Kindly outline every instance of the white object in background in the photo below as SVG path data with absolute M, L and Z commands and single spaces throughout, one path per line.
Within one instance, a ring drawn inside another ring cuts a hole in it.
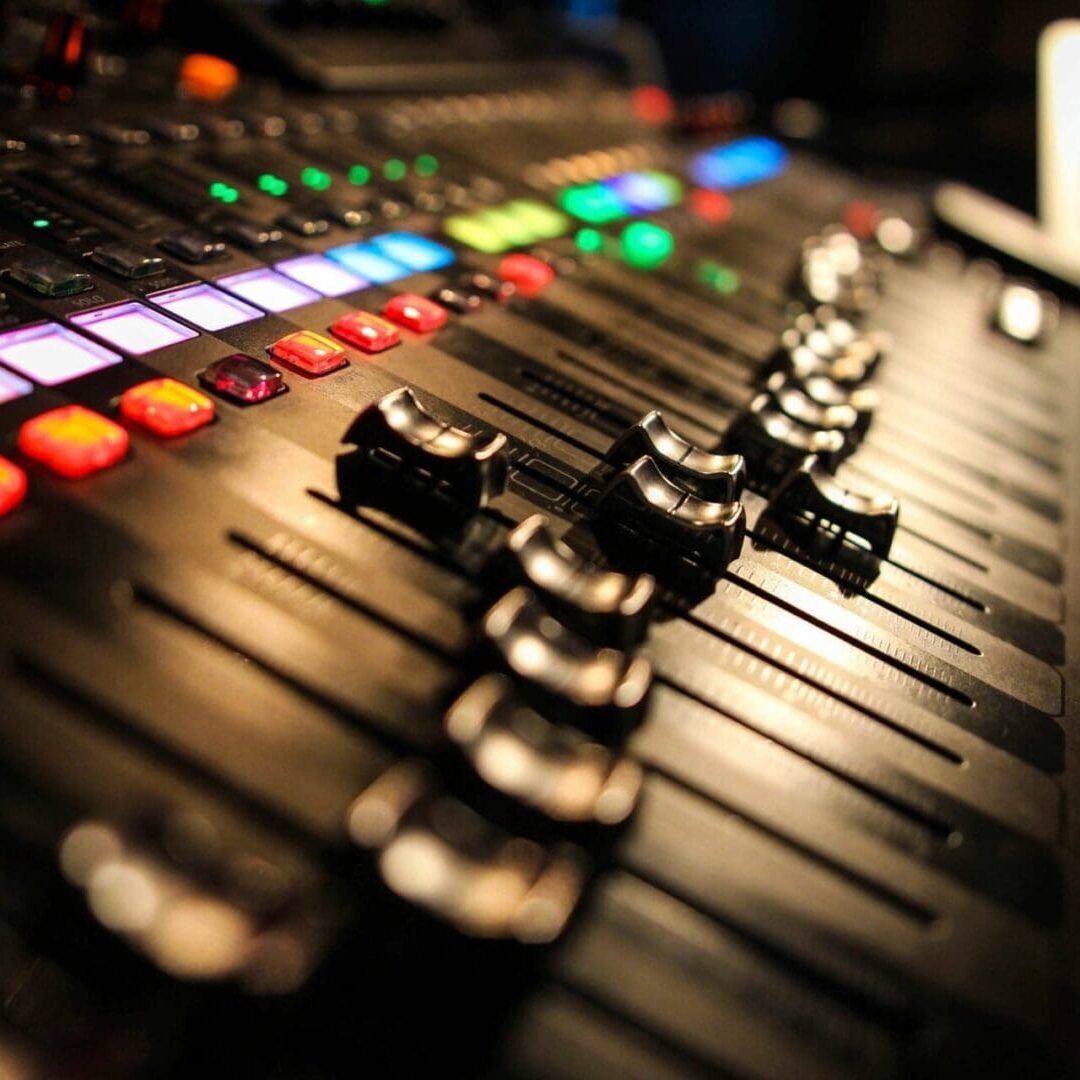
M 1080 259 L 1080 19 L 1067 19 L 1050 24 L 1040 36 L 1038 59 L 1038 150 L 1039 215 L 1050 242 L 1068 259 Z

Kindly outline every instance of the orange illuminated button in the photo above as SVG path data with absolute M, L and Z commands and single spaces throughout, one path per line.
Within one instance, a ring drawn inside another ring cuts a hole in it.
M 204 426 L 213 420 L 216 410 L 213 401 L 203 393 L 174 379 L 162 377 L 132 387 L 123 394 L 120 401 L 120 412 L 128 420 L 139 425 L 160 436 L 174 437 L 186 434 Z
M 78 405 L 70 405 L 54 409 L 25 422 L 19 432 L 18 447 L 27 456 L 43 464 L 59 475 L 75 479 L 109 468 L 124 458 L 129 448 L 129 437 L 127 431 L 106 417 Z
M 268 349 L 272 358 L 306 374 L 319 376 L 342 367 L 348 362 L 345 350 L 329 338 L 312 331 L 304 330 L 292 333 L 281 339 Z
M 187 95 L 196 100 L 206 102 L 218 102 L 229 96 L 237 87 L 239 80 L 239 71 L 235 65 L 219 57 L 202 53 L 195 53 L 185 57 L 181 65 L 179 79 L 180 86 Z
M 359 309 L 339 317 L 332 326 L 332 332 L 341 339 L 368 353 L 378 353 L 399 344 L 401 340 L 400 332 L 389 322 L 371 313 Z
M 521 295 L 525 297 L 534 297 L 544 290 L 555 277 L 555 271 L 550 265 L 533 256 L 519 253 L 507 256 L 500 262 L 497 272 L 500 279 L 514 284 Z
M 414 331 L 422 333 L 432 332 L 441 328 L 446 324 L 448 316 L 446 309 L 433 301 L 413 293 L 401 293 L 391 298 L 383 307 L 383 315 L 391 321 Z
M 27 491 L 27 480 L 26 475 L 21 468 L 4 458 L 0 457 L 0 517 L 10 513 L 20 505 L 24 499 Z
M 732 198 L 723 192 L 702 188 L 692 190 L 689 199 L 690 210 L 700 219 L 710 224 L 720 225 L 726 223 L 732 216 L 734 208 Z

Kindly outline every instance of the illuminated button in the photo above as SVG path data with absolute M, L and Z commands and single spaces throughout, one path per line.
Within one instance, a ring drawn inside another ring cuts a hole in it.
M 784 147 L 774 140 L 761 136 L 753 136 L 734 141 L 697 155 L 691 162 L 690 173 L 693 180 L 702 187 L 723 190 L 731 190 L 768 180 L 782 173 L 787 167 L 788 155 Z
M 174 437 L 187 434 L 211 422 L 215 415 L 215 407 L 211 399 L 199 391 L 171 378 L 161 377 L 132 387 L 123 394 L 120 401 L 120 412 L 127 419 L 162 437 Z
M 564 189 L 559 196 L 559 204 L 565 211 L 590 224 L 606 224 L 629 216 L 631 207 L 615 192 L 598 183 Z
M 161 348 L 198 337 L 198 332 L 176 322 L 164 314 L 137 302 L 129 302 L 70 316 L 70 321 L 87 332 L 133 355 L 142 355 Z
M 199 374 L 200 381 L 216 393 L 237 403 L 246 405 L 260 403 L 286 391 L 287 387 L 282 373 L 260 359 L 238 353 L 214 362 Z
M 452 264 L 456 260 L 453 251 L 441 244 L 416 234 L 405 232 L 396 232 L 374 237 L 370 244 L 381 254 L 387 258 L 402 265 L 414 272 L 429 272 L 441 269 Z
M 89 290 L 94 285 L 90 276 L 67 265 L 59 260 L 48 258 L 38 258 L 16 263 L 10 270 L 11 277 L 39 294 L 51 297 L 72 295 Z
M 0 517 L 10 513 L 20 505 L 25 497 L 27 489 L 27 479 L 25 473 L 18 466 L 4 458 L 0 457 Z
M 666 209 L 681 202 L 683 197 L 683 186 L 675 177 L 659 172 L 628 172 L 613 177 L 603 182 L 603 186 L 614 193 L 636 214 L 650 213 Z
M 25 380 L 0 368 L 0 404 L 25 396 L 32 392 L 32 384 Z
M 411 271 L 405 266 L 386 256 L 369 243 L 354 243 L 331 249 L 325 253 L 328 257 L 358 275 L 375 284 L 387 284 L 408 276 Z
M 341 339 L 368 353 L 378 353 L 399 344 L 401 339 L 399 331 L 389 322 L 369 312 L 357 310 L 340 317 L 332 326 L 332 332 Z
M 860 240 L 867 241 L 873 238 L 878 223 L 879 213 L 875 204 L 869 201 L 859 200 L 851 203 L 845 208 L 842 220 L 847 229 Z
M 383 314 L 393 322 L 417 332 L 426 333 L 437 330 L 444 326 L 448 317 L 446 309 L 432 301 L 413 293 L 402 293 L 390 299 L 383 307 Z
M 18 446 L 23 453 L 62 476 L 73 479 L 84 477 L 117 464 L 128 453 L 129 435 L 121 426 L 101 415 L 79 405 L 69 405 L 49 411 L 24 423 L 19 431 Z
M 265 267 L 259 268 L 221 277 L 214 284 L 269 312 L 279 312 L 292 309 L 319 299 L 319 294 L 296 281 Z
M 281 339 L 268 349 L 272 358 L 298 370 L 302 373 L 317 376 L 336 370 L 346 365 L 347 357 L 344 349 L 329 338 L 311 331 L 304 330 L 292 333 Z
M 692 212 L 700 219 L 710 224 L 717 225 L 726 223 L 731 217 L 734 209 L 734 205 L 731 198 L 723 192 L 715 191 L 705 188 L 695 188 L 691 194 L 689 200 L 689 206 Z
M 206 330 L 213 331 L 262 318 L 264 313 L 259 309 L 206 283 L 199 283 L 152 295 L 148 299 L 158 306 Z
M 370 282 L 322 255 L 314 254 L 297 257 L 276 264 L 276 271 L 325 296 L 340 296 L 366 287 Z
M 524 254 L 513 254 L 503 259 L 498 266 L 497 275 L 505 282 L 513 283 L 524 297 L 533 297 L 543 291 L 554 279 L 556 273 L 551 266 L 532 256 Z
M 487 254 L 498 254 L 507 250 L 511 245 L 491 221 L 482 220 L 476 215 L 455 215 L 446 219 L 443 225 L 444 230 L 448 236 L 460 243 Z
M 221 58 L 208 54 L 197 53 L 186 56 L 182 62 L 179 75 L 179 84 L 187 96 L 201 102 L 218 102 L 229 96 L 236 88 L 239 82 L 239 71 L 235 65 Z
M 122 362 L 122 357 L 103 346 L 88 340 L 66 327 L 53 323 L 45 323 L 0 334 L 0 362 L 41 385 L 55 386 Z
M 667 229 L 649 222 L 640 221 L 627 226 L 620 238 L 620 245 L 623 258 L 629 264 L 637 269 L 650 270 L 659 267 L 669 259 L 675 248 L 674 237 Z

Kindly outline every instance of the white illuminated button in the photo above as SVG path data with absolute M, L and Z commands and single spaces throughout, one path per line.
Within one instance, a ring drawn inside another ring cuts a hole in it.
M 269 312 L 282 312 L 319 299 L 319 294 L 296 281 L 290 279 L 267 268 L 261 268 L 223 277 L 217 280 L 216 284 Z
M 287 260 L 276 264 L 276 271 L 325 296 L 337 297 L 366 287 L 371 284 L 368 280 L 352 272 L 341 265 L 322 255 L 308 255 Z
M 120 356 L 60 325 L 53 323 L 45 323 L 0 335 L 0 362 L 37 383 L 48 386 L 54 386 L 122 362 Z M 0 388 L 0 400 L 8 400 L 4 396 Z
M 199 336 L 197 332 L 138 302 L 131 302 L 70 316 L 70 321 L 95 336 L 133 355 L 141 355 Z
M 213 331 L 251 321 L 263 317 L 263 311 L 206 283 L 202 283 L 183 287 L 154 295 L 148 298 L 156 305 L 208 331 Z
M 0 367 L 0 404 L 29 394 L 33 388 L 31 383 L 5 370 Z

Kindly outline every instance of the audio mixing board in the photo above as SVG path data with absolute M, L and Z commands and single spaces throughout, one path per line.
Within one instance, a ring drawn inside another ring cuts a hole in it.
M 1068 769 L 1075 712 L 1073 539 L 1080 321 L 1066 294 L 956 246 L 934 225 L 924 191 L 878 184 L 739 122 L 739 100 L 714 102 L 705 129 L 679 123 L 665 94 L 579 77 L 542 86 L 446 97 L 305 96 L 252 77 L 220 104 L 204 103 L 232 73 L 208 57 L 185 63 L 186 97 L 171 90 L 179 57 L 68 102 L 10 97 L 0 130 L 0 1074 L 20 1077 L 461 1075 L 675 1077 L 1062 1074 L 1070 1004 Z

